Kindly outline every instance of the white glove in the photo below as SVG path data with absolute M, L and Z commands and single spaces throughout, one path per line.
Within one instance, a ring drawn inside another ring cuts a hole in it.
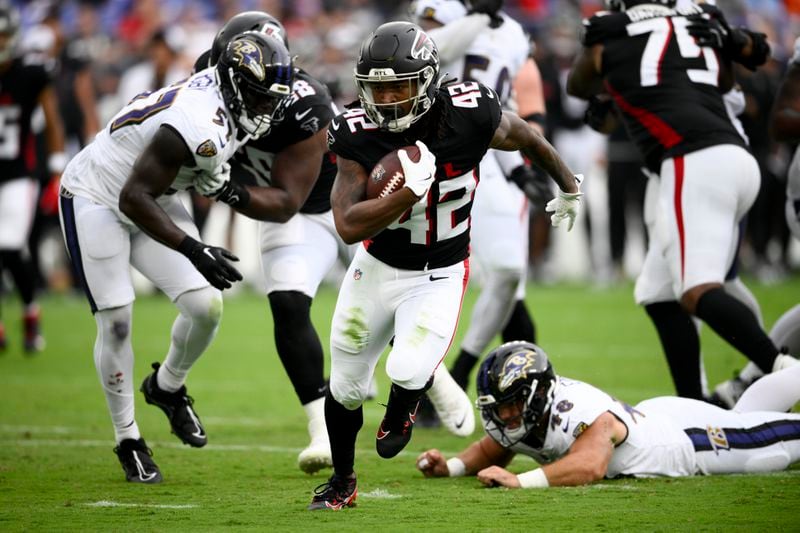
M 571 230 L 579 209 L 581 193 L 568 193 L 558 190 L 557 196 L 546 204 L 545 211 L 554 213 L 551 216 L 551 222 L 554 227 L 559 227 L 563 221 L 568 220 L 567 232 Z M 583 174 L 576 174 L 575 178 L 579 185 L 583 179 Z
M 398 157 L 401 163 L 405 178 L 405 182 L 404 186 L 408 188 L 419 198 L 425 196 L 433 183 L 436 170 L 436 159 L 423 142 L 418 140 L 416 143 L 420 151 L 420 161 L 415 163 L 411 160 L 405 150 L 398 150 Z
M 226 162 L 220 165 L 210 173 L 202 172 L 195 180 L 194 187 L 197 192 L 204 196 L 210 197 L 214 196 L 220 192 L 230 180 L 230 164 Z

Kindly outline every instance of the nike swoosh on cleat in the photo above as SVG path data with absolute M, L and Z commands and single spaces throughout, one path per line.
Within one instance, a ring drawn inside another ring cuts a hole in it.
M 460 422 L 456 423 L 455 426 L 458 429 L 460 429 L 463 425 L 465 423 L 466 417 L 466 413 L 462 418 Z
M 429 278 L 429 280 L 433 282 L 434 281 L 445 279 L 447 279 L 447 276 L 440 276 L 442 277 L 430 275 Z

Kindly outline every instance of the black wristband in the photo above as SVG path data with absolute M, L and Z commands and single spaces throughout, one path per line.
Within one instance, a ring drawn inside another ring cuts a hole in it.
M 202 243 L 201 243 L 187 234 L 176 249 L 185 256 L 191 259 L 191 255 L 199 248 L 197 247 L 202 247 Z
M 250 194 L 246 187 L 230 179 L 222 191 L 217 197 L 217 200 L 227 204 L 237 209 L 246 207 L 250 201 Z

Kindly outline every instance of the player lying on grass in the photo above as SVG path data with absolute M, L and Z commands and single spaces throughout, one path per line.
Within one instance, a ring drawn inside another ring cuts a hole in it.
M 782 470 L 800 459 L 800 414 L 784 412 L 800 399 L 800 365 L 796 364 L 765 377 L 746 391 L 733 410 L 725 410 L 705 402 L 680 397 L 657 397 L 631 406 L 586 383 L 557 376 L 545 352 L 538 346 L 525 342 L 505 343 L 489 354 L 479 371 L 477 401 L 487 435 L 464 450 L 456 457 L 446 460 L 440 451 L 431 449 L 418 456 L 417 467 L 427 477 L 474 475 L 485 485 L 524 488 L 583 485 L 620 476 L 647 477 L 667 477 L 735 473 L 752 473 Z M 517 475 L 505 469 L 516 453 L 529 455 L 543 466 Z

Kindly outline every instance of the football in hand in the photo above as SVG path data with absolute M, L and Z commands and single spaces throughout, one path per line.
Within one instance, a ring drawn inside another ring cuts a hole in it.
M 402 165 L 398 156 L 398 151 L 401 149 L 405 150 L 412 162 L 418 162 L 420 159 L 420 153 L 419 148 L 415 145 L 409 145 L 393 151 L 384 156 L 373 168 L 368 177 L 366 188 L 366 195 L 368 199 L 382 198 L 399 190 L 404 186 L 405 180 Z

